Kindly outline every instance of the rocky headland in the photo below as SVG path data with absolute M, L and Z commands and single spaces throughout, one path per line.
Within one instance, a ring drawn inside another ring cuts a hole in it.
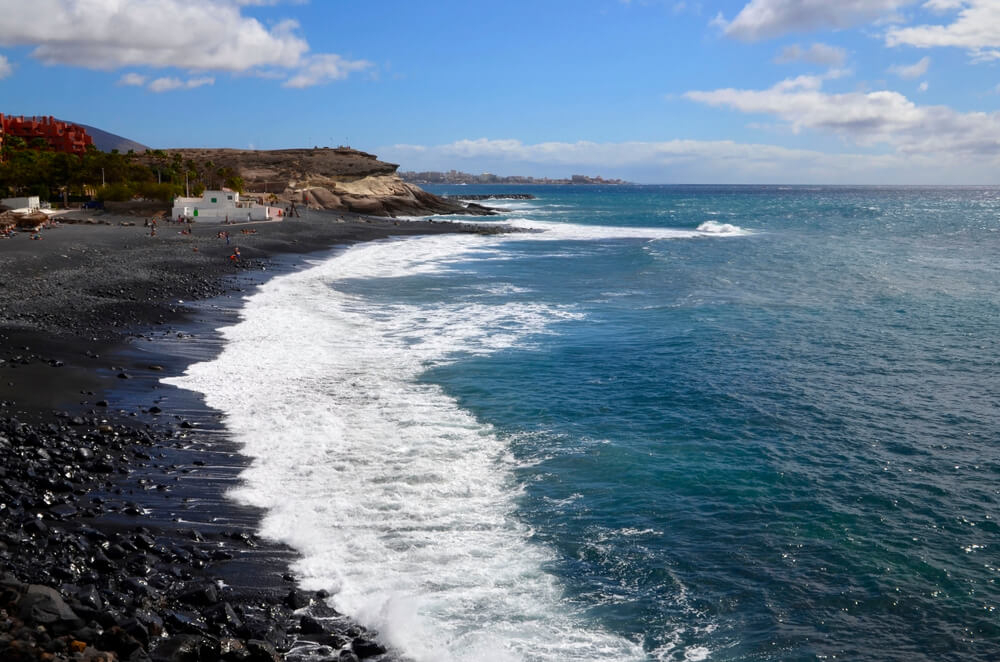
M 206 172 L 221 170 L 232 172 L 241 177 L 248 192 L 274 194 L 281 203 L 293 203 L 315 209 L 350 212 L 383 217 L 418 216 L 442 214 L 491 215 L 493 211 L 476 204 L 464 204 L 432 194 L 404 181 L 397 173 L 398 165 L 379 160 L 375 155 L 345 147 L 332 148 L 292 149 L 262 151 L 227 149 L 176 149 L 166 151 L 162 157 L 151 151 L 135 158 L 154 169 L 159 159 L 165 161 L 178 153 L 185 163 L 190 161 Z

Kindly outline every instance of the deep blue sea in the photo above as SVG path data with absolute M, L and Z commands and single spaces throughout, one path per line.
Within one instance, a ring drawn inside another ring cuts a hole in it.
M 295 569 L 306 587 L 331 590 L 335 607 L 380 630 L 384 641 L 416 660 L 1000 660 L 1000 375 L 1000 188 L 709 187 L 705 186 L 575 187 L 432 187 L 438 193 L 528 192 L 536 200 L 486 201 L 504 208 L 500 221 L 533 231 L 496 237 L 438 236 L 359 244 L 268 282 L 245 303 L 241 323 L 223 330 L 225 349 L 217 359 L 193 366 L 177 383 L 204 393 L 254 460 L 234 498 L 266 508 L 263 534 L 288 542 L 302 554 Z

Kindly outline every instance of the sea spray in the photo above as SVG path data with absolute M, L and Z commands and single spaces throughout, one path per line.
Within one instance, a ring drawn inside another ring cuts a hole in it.
M 305 587 L 331 589 L 335 606 L 365 624 L 378 629 L 385 641 L 417 659 L 498 660 L 642 659 L 642 646 L 601 630 L 563 600 L 561 586 L 544 568 L 552 559 L 552 551 L 531 541 L 531 531 L 514 516 L 518 488 L 509 474 L 511 459 L 499 437 L 436 387 L 418 379 L 423 371 L 455 354 L 489 353 L 545 331 L 552 321 L 577 316 L 571 308 L 529 304 L 477 305 L 453 304 L 379 306 L 337 289 L 343 279 L 395 279 L 438 272 L 462 255 L 472 255 L 497 241 L 445 236 L 358 246 L 304 272 L 273 279 L 247 300 L 239 324 L 222 330 L 226 348 L 215 361 L 195 365 L 173 384 L 205 393 L 207 403 L 225 413 L 225 424 L 253 459 L 233 497 L 265 509 L 262 535 L 287 542 L 302 555 L 295 568 Z

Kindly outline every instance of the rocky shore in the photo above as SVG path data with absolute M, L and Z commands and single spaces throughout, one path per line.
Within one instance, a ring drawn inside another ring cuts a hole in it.
M 226 500 L 224 492 L 236 482 L 244 460 L 211 411 L 193 395 L 160 385 L 160 377 L 180 373 L 189 362 L 217 351 L 212 330 L 236 311 L 243 293 L 269 275 L 295 267 L 296 257 L 350 242 L 404 235 L 449 232 L 496 233 L 503 227 L 427 221 L 405 222 L 311 211 L 301 219 L 236 226 L 197 224 L 189 235 L 184 227 L 161 224 L 156 235 L 134 219 L 104 216 L 78 217 L 80 222 L 44 230 L 40 242 L 21 234 L 0 241 L 0 576 L 0 660 L 164 661 L 241 660 L 245 661 L 399 659 L 377 643 L 377 634 L 358 627 L 327 605 L 327 594 L 301 592 L 288 572 L 291 550 L 256 536 L 257 512 Z M 195 300 L 210 300 L 210 307 L 190 308 Z

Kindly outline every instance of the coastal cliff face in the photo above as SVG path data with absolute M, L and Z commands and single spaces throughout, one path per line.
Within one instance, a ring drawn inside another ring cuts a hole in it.
M 304 204 L 314 208 L 390 217 L 409 215 L 416 216 L 435 214 L 467 214 L 484 215 L 492 213 L 486 208 L 475 204 L 466 205 L 434 195 L 402 180 L 396 173 L 398 165 L 381 161 L 374 155 L 356 150 L 344 147 L 258 151 L 227 149 L 191 149 L 169 150 L 169 157 L 178 153 L 185 162 L 191 161 L 207 173 L 227 171 L 234 172 L 244 180 L 246 191 L 272 193 L 283 203 Z M 155 167 L 155 157 L 141 156 Z

